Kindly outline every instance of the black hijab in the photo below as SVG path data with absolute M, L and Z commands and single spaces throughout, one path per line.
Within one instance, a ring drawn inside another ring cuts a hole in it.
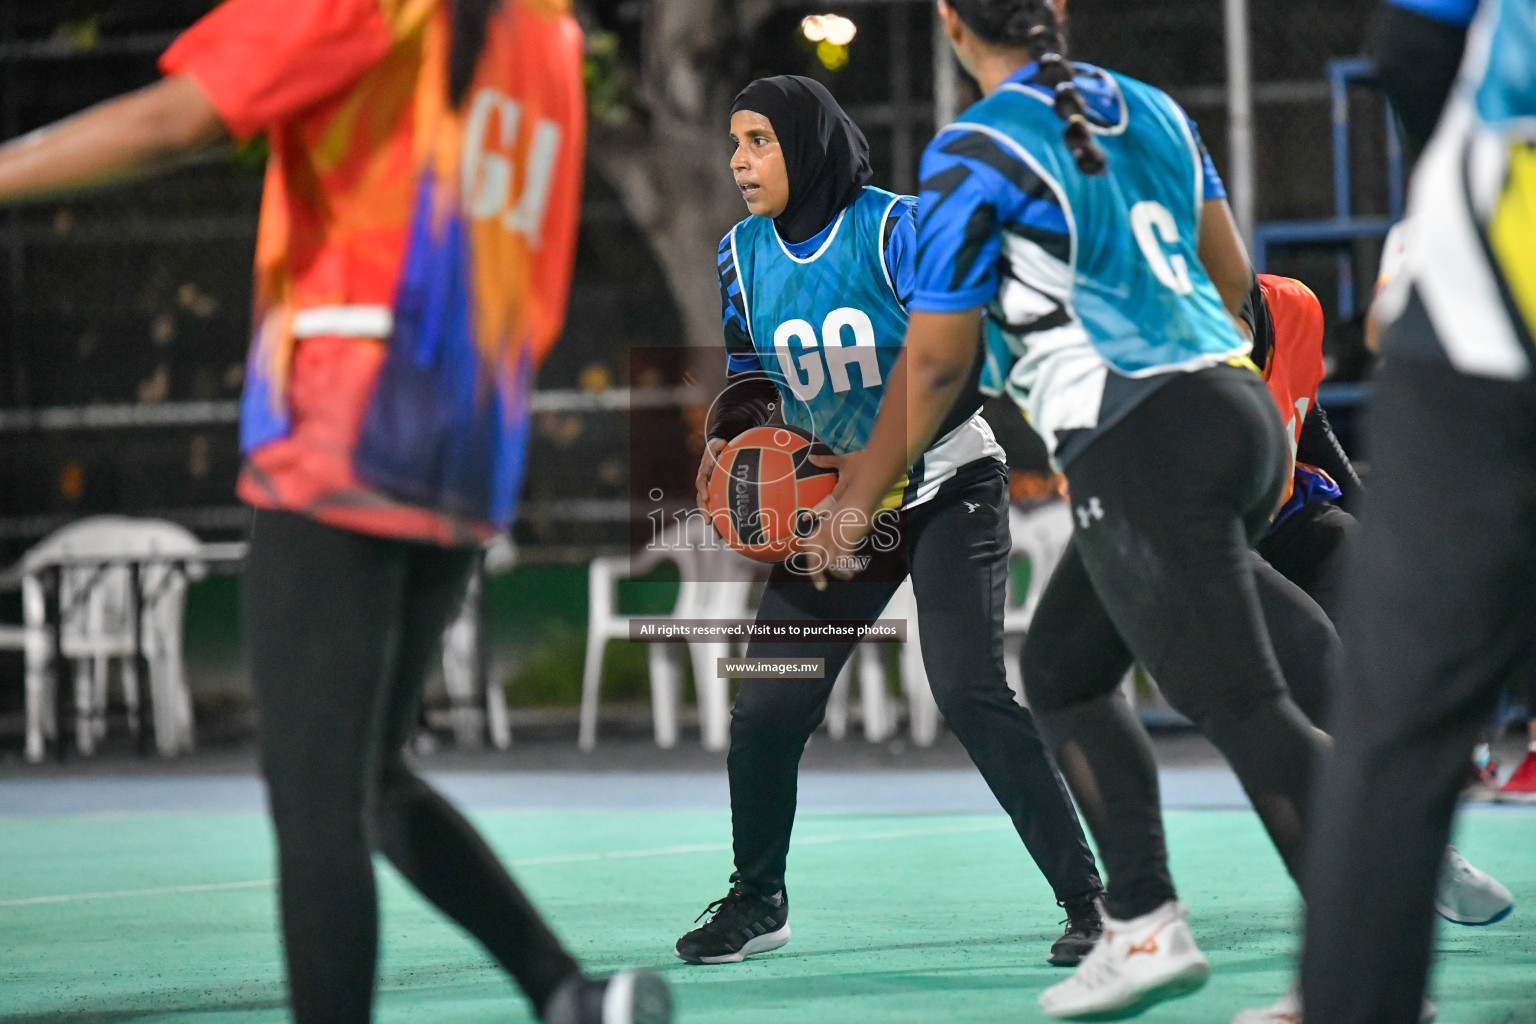
M 754 80 L 736 96 L 731 113 L 747 109 L 768 118 L 783 150 L 788 178 L 789 198 L 785 211 L 774 220 L 781 236 L 790 244 L 806 241 L 827 226 L 841 210 L 852 202 L 872 176 L 865 136 L 823 85 L 802 76 L 786 75 Z

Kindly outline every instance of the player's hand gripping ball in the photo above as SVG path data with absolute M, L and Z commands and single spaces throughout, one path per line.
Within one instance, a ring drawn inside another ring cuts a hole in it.
M 737 436 L 721 451 L 708 485 L 708 512 L 717 532 L 734 548 L 751 559 L 771 563 L 784 560 L 795 552 L 798 540 L 810 533 L 817 519 L 811 509 L 831 494 L 837 482 L 837 471 L 812 465 L 810 455 L 829 456 L 834 452 L 807 432 L 784 424 L 755 427 Z

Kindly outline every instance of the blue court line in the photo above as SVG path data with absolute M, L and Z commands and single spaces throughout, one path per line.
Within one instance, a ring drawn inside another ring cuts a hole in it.
M 472 810 L 725 810 L 729 806 L 727 781 L 723 772 L 468 772 L 427 772 L 427 777 L 455 803 Z M 188 813 L 193 814 L 260 813 L 265 810 L 264 789 L 256 775 L 222 775 L 158 777 L 133 776 L 68 779 L 11 779 L 0 783 L 0 817 Z M 808 770 L 800 774 L 799 808 L 806 811 L 869 813 L 992 813 L 999 808 L 977 771 L 960 768 L 923 770 L 828 771 Z M 1247 798 L 1229 769 L 1212 767 L 1162 769 L 1160 779 L 1165 809 L 1248 808 Z M 1531 809 L 1514 805 L 1484 805 L 1515 812 Z
M 723 772 L 452 772 L 428 773 L 428 778 L 456 803 L 473 810 L 606 810 L 644 808 L 676 810 L 725 810 L 728 806 L 728 784 Z M 162 813 L 258 813 L 265 810 L 264 789 L 254 774 L 163 777 L 126 776 L 70 779 L 11 779 L 0 783 L 0 816 L 22 817 Z M 987 813 L 997 810 L 996 802 L 978 773 L 968 769 L 804 772 L 800 775 L 799 804 L 802 810 L 895 813 Z M 1245 807 L 1248 803 L 1235 779 L 1225 769 L 1181 768 L 1161 773 L 1166 807 Z

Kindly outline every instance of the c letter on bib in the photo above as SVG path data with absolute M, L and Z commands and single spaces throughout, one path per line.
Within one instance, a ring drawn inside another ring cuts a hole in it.
M 1156 201 L 1143 201 L 1135 204 L 1130 211 L 1132 229 L 1138 245 L 1158 280 L 1179 295 L 1190 295 L 1194 289 L 1189 277 L 1187 262 L 1183 255 L 1175 253 L 1170 257 L 1162 247 L 1179 243 L 1178 227 L 1172 214 Z

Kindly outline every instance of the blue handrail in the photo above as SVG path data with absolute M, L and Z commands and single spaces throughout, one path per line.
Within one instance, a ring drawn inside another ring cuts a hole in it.
M 1390 106 L 1386 113 L 1386 155 L 1388 178 L 1388 217 L 1355 217 L 1352 207 L 1352 159 L 1350 141 L 1349 90 L 1355 86 L 1375 86 L 1376 80 L 1375 66 L 1369 58 L 1357 57 L 1331 60 L 1328 66 L 1332 130 L 1335 209 L 1332 219 L 1264 222 L 1254 229 L 1254 266 L 1262 272 L 1266 269 L 1270 250 L 1277 245 L 1320 246 L 1337 249 L 1338 315 L 1343 320 L 1353 319 L 1357 310 L 1352 244 L 1362 238 L 1383 237 L 1402 214 L 1404 177 L 1401 142 Z
M 1369 401 L 1371 391 L 1370 383 L 1363 382 L 1334 382 L 1320 384 L 1317 391 L 1317 404 L 1323 408 L 1330 411 L 1361 408 Z

